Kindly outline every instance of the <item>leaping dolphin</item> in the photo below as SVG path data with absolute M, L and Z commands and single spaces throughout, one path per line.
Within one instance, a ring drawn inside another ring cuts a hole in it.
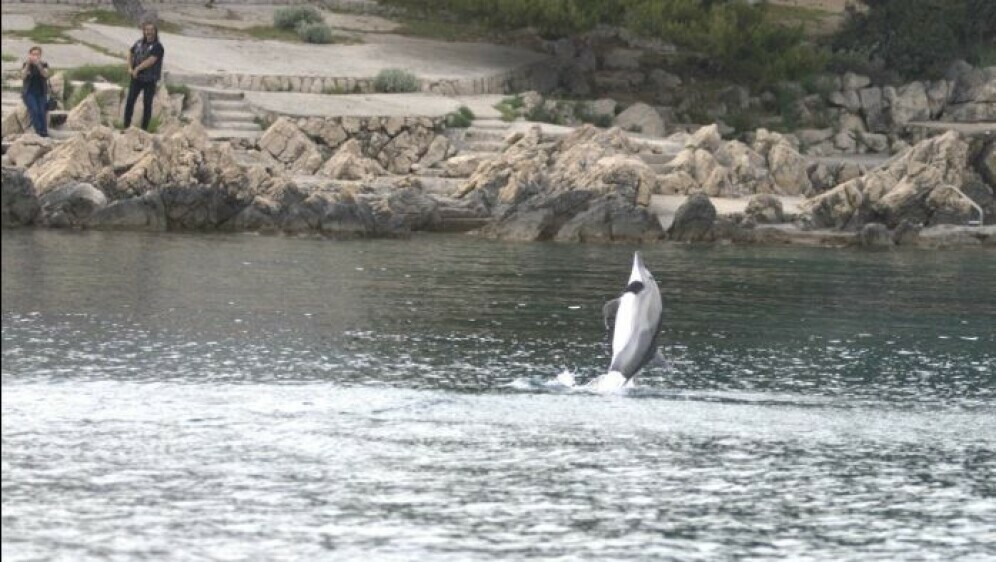
M 629 384 L 638 372 L 649 362 L 659 356 L 657 340 L 662 324 L 662 302 L 658 286 L 652 275 L 644 265 L 639 252 L 635 252 L 632 270 L 627 286 L 621 297 L 608 302 L 603 308 L 605 327 L 611 330 L 612 348 L 612 358 L 608 373 L 597 378 L 590 384 L 598 390 L 614 390 Z

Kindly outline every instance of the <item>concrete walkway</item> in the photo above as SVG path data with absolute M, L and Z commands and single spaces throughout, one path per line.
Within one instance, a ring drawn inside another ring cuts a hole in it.
M 247 91 L 244 96 L 250 105 L 262 111 L 297 116 L 416 116 L 439 117 L 455 111 L 462 105 L 468 105 L 478 118 L 486 118 L 499 112 L 491 107 L 504 97 L 499 95 L 463 96 L 444 96 L 420 93 L 398 94 L 358 94 L 342 95 Z
M 184 36 L 162 33 L 161 38 L 166 50 L 165 69 L 184 74 L 233 74 L 290 76 L 323 76 L 371 78 L 384 68 L 401 68 L 423 79 L 464 79 L 504 74 L 542 60 L 544 56 L 528 50 L 478 43 L 452 43 L 385 35 L 369 35 L 371 42 L 358 45 L 316 45 L 265 40 L 220 39 Z M 134 29 L 85 23 L 85 28 L 97 32 L 125 48 L 136 40 L 137 35 Z

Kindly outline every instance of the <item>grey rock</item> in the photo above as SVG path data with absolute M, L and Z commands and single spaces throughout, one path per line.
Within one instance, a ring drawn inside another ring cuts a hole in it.
M 88 228 L 103 230 L 127 230 L 162 231 L 166 230 L 166 219 L 165 210 L 158 192 L 148 192 L 141 196 L 118 200 L 96 211 L 88 217 L 85 223 Z
M 678 76 L 661 69 L 655 69 L 650 72 L 647 78 L 650 84 L 657 90 L 673 90 L 682 86 L 684 81 Z
M 689 242 L 710 240 L 712 236 L 712 228 L 716 220 L 717 213 L 714 205 L 704 193 L 697 193 L 692 195 L 677 209 L 674 220 L 668 232 L 668 237 L 673 240 Z
M 775 224 L 784 222 L 783 206 L 780 200 L 776 197 L 770 194 L 759 194 L 752 197 L 747 206 L 745 212 L 745 216 L 750 219 L 759 224 Z
M 894 245 L 893 235 L 884 224 L 872 222 L 864 225 L 858 233 L 858 240 L 860 245 L 864 247 L 875 248 L 879 248 L 890 247 Z
M 105 194 L 89 183 L 70 183 L 55 188 L 42 195 L 39 201 L 41 208 L 37 221 L 43 225 L 53 227 L 69 227 L 82 226 L 93 213 L 107 205 L 108 200 Z
M 871 80 L 869 77 L 851 72 L 846 72 L 842 77 L 842 86 L 844 90 L 859 90 L 867 87 L 871 85 Z
M 883 89 L 884 97 L 889 106 L 889 117 L 893 125 L 902 126 L 914 121 L 921 121 L 930 119 L 930 105 L 927 94 L 927 90 L 922 82 L 917 81 L 905 85 L 897 89 L 887 87 Z
M 653 136 L 663 136 L 665 133 L 665 123 L 659 113 L 652 107 L 643 103 L 636 103 L 625 110 L 617 116 L 614 121 L 614 125 L 628 131 L 634 131 Z
M 858 92 L 861 103 L 861 112 L 867 126 L 871 130 L 875 132 L 887 132 L 889 128 L 889 124 L 886 118 L 885 109 L 883 103 L 883 94 L 881 88 L 873 87 L 863 89 Z
M 608 69 L 619 70 L 636 70 L 640 68 L 640 59 L 643 53 L 639 50 L 633 49 L 616 48 L 611 50 L 605 55 L 604 62 L 604 67 Z
M 34 221 L 40 210 L 40 205 L 37 192 L 31 180 L 20 171 L 11 168 L 3 167 L 0 182 L 0 188 L 2 188 L 2 199 L 0 199 L 0 220 L 3 228 L 29 225 Z

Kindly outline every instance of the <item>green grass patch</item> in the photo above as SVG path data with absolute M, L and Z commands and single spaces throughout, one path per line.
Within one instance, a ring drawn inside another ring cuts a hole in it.
M 484 26 L 471 22 L 449 22 L 441 20 L 418 19 L 408 18 L 402 20 L 402 25 L 391 33 L 412 37 L 423 38 L 454 42 L 474 42 L 481 41 L 491 38 L 492 34 Z
M 268 26 L 255 26 L 246 29 L 245 32 L 252 38 L 263 40 L 275 40 L 291 42 L 301 42 L 301 39 L 293 29 L 284 29 Z
M 125 64 L 123 63 L 119 65 L 86 65 L 65 70 L 65 76 L 67 80 L 71 80 L 89 82 L 99 82 L 101 81 L 113 83 L 126 87 L 130 81 L 130 76 Z
M 466 128 L 471 125 L 475 117 L 474 113 L 466 106 L 460 106 L 457 111 L 449 113 L 446 117 L 446 126 L 449 128 Z
M 381 70 L 374 79 L 373 87 L 376 92 L 385 93 L 393 93 L 416 92 L 420 90 L 420 83 L 418 78 L 413 74 L 402 69 L 391 68 Z
M 5 62 L 15 62 L 19 59 L 17 57 L 8 53 L 4 52 L 5 53 L 0 54 L 0 57 L 2 57 L 2 61 Z
M 63 44 L 73 42 L 65 33 L 69 28 L 44 24 L 37 24 L 35 28 L 29 31 L 10 31 L 4 33 L 15 37 L 27 39 L 39 44 Z
M 514 95 L 516 96 L 506 97 L 493 106 L 501 115 L 501 120 L 508 122 L 514 121 L 518 118 L 518 114 L 517 110 L 523 107 L 524 101 L 520 95 Z
M 81 25 L 84 23 L 93 23 L 112 26 L 127 27 L 137 27 L 129 19 L 114 10 L 100 9 L 84 10 L 78 13 L 73 16 L 72 21 L 77 25 Z
M 78 87 L 74 87 L 67 83 L 64 96 L 65 100 L 65 107 L 69 109 L 75 108 L 78 105 L 87 97 L 95 91 L 95 87 L 93 83 L 88 81 Z

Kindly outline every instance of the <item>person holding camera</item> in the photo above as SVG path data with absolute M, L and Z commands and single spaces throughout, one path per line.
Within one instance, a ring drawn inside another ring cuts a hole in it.
M 143 96 L 143 106 L 142 129 L 148 130 L 152 117 L 153 101 L 156 91 L 158 82 L 161 78 L 164 49 L 158 38 L 158 30 L 155 24 L 151 22 L 146 22 L 142 24 L 143 37 L 131 47 L 128 57 L 128 68 L 131 78 L 125 108 L 123 125 L 126 130 L 131 124 L 135 103 L 140 92 Z
M 48 101 L 48 86 L 49 68 L 47 63 L 42 60 L 42 49 L 38 46 L 32 46 L 29 51 L 28 57 L 21 67 L 22 87 L 22 100 L 27 108 L 32 126 L 36 134 L 42 137 L 48 137 L 47 121 Z

